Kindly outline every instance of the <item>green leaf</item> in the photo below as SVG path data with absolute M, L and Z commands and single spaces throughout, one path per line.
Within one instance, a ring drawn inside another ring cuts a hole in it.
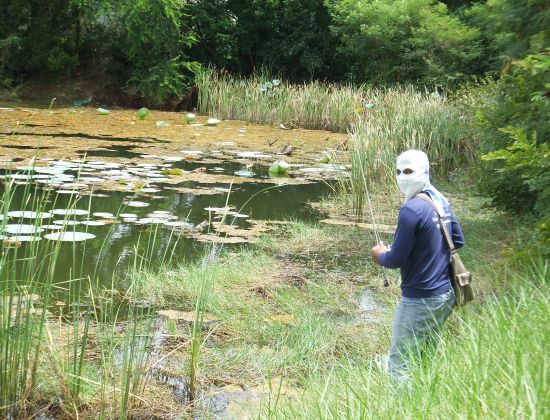
M 151 114 L 150 110 L 144 106 L 137 111 L 136 116 L 139 120 L 143 120 L 148 116 Z

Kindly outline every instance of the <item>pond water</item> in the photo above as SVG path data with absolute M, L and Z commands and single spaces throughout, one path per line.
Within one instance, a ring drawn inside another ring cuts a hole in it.
M 309 200 L 316 200 L 329 191 L 328 185 L 321 183 L 298 185 L 275 186 L 259 182 L 247 182 L 232 187 L 231 193 L 223 192 L 203 195 L 163 189 L 152 198 L 118 191 L 98 191 L 99 197 L 83 197 L 75 199 L 72 194 L 58 194 L 52 191 L 47 202 L 40 209 L 46 212 L 56 209 L 79 209 L 89 211 L 88 215 L 75 216 L 57 215 L 39 222 L 36 226 L 44 226 L 63 221 L 80 223 L 72 226 L 66 224 L 63 230 L 68 232 L 79 231 L 91 233 L 97 237 L 81 243 L 62 243 L 57 261 L 56 276 L 62 282 L 76 273 L 92 276 L 97 269 L 97 278 L 108 286 L 114 273 L 122 278 L 127 268 L 134 263 L 136 252 L 154 261 L 164 260 L 173 253 L 174 262 L 192 260 L 203 254 L 207 243 L 199 242 L 192 237 L 183 237 L 177 229 L 162 223 L 156 223 L 155 214 L 159 216 L 159 222 L 168 214 L 173 221 L 183 221 L 193 226 L 217 218 L 205 208 L 222 208 L 228 205 L 249 218 L 227 216 L 226 222 L 246 229 L 251 227 L 249 220 L 283 220 L 288 219 L 311 220 L 316 217 L 305 204 Z M 13 191 L 12 204 L 21 204 L 26 193 L 23 185 Z M 35 220 L 9 217 L 8 224 L 36 224 Z M 128 201 L 148 203 L 147 207 L 132 207 L 125 205 Z M 107 222 L 99 226 L 80 224 L 89 220 Z M 116 223 L 111 223 L 109 216 L 96 213 L 109 213 L 116 217 Z M 139 224 L 139 220 L 152 219 L 152 223 Z M 120 216 L 133 213 L 137 219 Z M 18 205 L 12 205 L 10 210 L 20 210 Z M 46 229 L 38 235 L 42 237 L 50 230 Z M 79 255 L 73 256 L 74 246 Z M 10 252 L 5 247 L 4 252 Z
M 81 109 L 78 121 L 64 112 L 15 108 L 2 112 L 0 123 L 0 159 L 3 163 L 1 195 L 9 182 L 11 196 L 9 206 L 4 195 L 4 216 L 2 222 L 3 252 L 22 258 L 27 249 L 53 248 L 57 242 L 48 239 L 60 234 L 65 237 L 72 232 L 88 233 L 95 236 L 82 242 L 59 242 L 54 278 L 60 284 L 69 279 L 90 277 L 108 288 L 125 288 L 125 274 L 136 262 L 154 267 L 166 262 L 196 261 L 214 243 L 235 246 L 255 240 L 260 233 L 270 229 L 270 220 L 313 220 L 318 217 L 306 204 L 328 193 L 344 167 L 320 163 L 320 157 L 343 136 L 304 130 L 285 131 L 263 126 L 243 126 L 242 122 L 223 122 L 216 127 L 182 125 L 176 113 L 157 113 L 169 126 L 160 128 L 153 121 L 136 121 L 131 110 L 117 110 L 110 116 L 98 117 L 94 109 Z M 275 177 L 268 173 L 269 165 L 278 159 L 292 164 L 289 177 Z M 38 211 L 50 216 L 40 220 L 28 218 L 29 214 L 8 213 Z M 293 144 L 296 151 L 291 157 L 276 151 Z M 18 267 L 13 274 L 23 282 L 26 273 Z M 45 260 L 40 263 L 45 271 L 51 264 Z M 23 118 L 31 119 L 32 123 L 19 124 Z M 41 239 L 36 242 L 26 242 L 34 237 Z M 63 296 L 61 286 L 56 293 Z

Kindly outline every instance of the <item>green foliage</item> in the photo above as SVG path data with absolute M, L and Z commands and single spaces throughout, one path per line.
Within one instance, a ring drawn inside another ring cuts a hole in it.
M 24 1 L 12 0 L 3 5 L 0 14 L 0 77 L 18 78 L 24 75 L 33 74 L 47 74 L 66 75 L 72 73 L 79 63 L 78 50 L 78 22 L 77 17 L 81 6 L 79 1 L 71 0 L 54 0 L 46 2 L 38 0 Z
M 497 172 L 504 177 L 519 174 L 528 191 L 535 195 L 534 209 L 542 214 L 550 212 L 550 145 L 547 143 L 537 143 L 535 135 L 530 140 L 523 131 L 511 129 L 507 130 L 501 130 L 509 135 L 515 141 L 509 146 L 484 155 L 482 159 L 486 161 L 499 161 L 501 164 Z
M 478 42 L 479 32 L 475 29 L 470 28 L 449 14 L 445 5 L 434 0 L 401 0 L 397 6 L 394 0 L 375 0 L 367 2 L 359 2 L 352 0 L 331 2 L 334 23 L 332 29 L 341 42 L 336 49 L 341 62 L 348 63 L 347 76 L 358 81 L 372 83 L 418 82 L 422 84 L 447 86 L 466 78 L 482 50 Z
M 247 75 L 262 67 L 267 67 L 284 74 L 289 78 L 300 80 L 314 78 L 323 78 L 332 73 L 332 49 L 326 46 L 333 44 L 333 38 L 329 30 L 330 16 L 323 0 L 308 0 L 304 1 L 288 0 L 255 0 L 251 1 L 235 0 L 222 1 L 218 0 L 197 0 L 191 7 L 190 12 L 194 30 L 198 35 L 199 41 L 192 55 L 202 62 L 221 67 Z
M 521 58 L 529 51 L 541 51 L 550 41 L 550 9 L 546 0 L 488 0 L 474 4 L 471 8 L 464 11 L 464 18 L 471 25 L 480 29 L 482 35 L 485 53 L 483 59 L 487 69 L 500 70 L 502 63 L 511 58 Z
M 159 105 L 174 97 L 181 96 L 192 80 L 193 71 L 197 69 L 197 64 L 188 60 L 183 53 L 184 48 L 189 48 L 197 41 L 193 33 L 185 31 L 183 24 L 185 16 L 182 2 L 175 0 L 134 0 L 126 2 L 121 15 L 121 20 L 123 24 L 123 49 L 132 69 L 129 75 L 128 84 L 134 86 L 139 95 L 155 105 Z
M 481 189 L 490 197 L 496 206 L 519 213 L 535 210 L 546 213 L 548 204 L 543 204 L 547 196 L 544 186 L 544 179 L 548 179 L 548 166 L 543 157 L 547 154 L 548 134 L 550 130 L 550 107 L 548 93 L 550 86 L 550 54 L 534 54 L 513 63 L 510 68 L 510 72 L 494 85 L 481 89 L 479 94 L 488 96 L 483 103 L 477 103 L 481 151 L 489 154 L 481 168 Z
M 156 105 L 164 104 L 172 98 L 181 96 L 193 81 L 193 74 L 198 65 L 187 57 L 187 51 L 196 41 L 196 36 L 185 27 L 189 17 L 184 13 L 186 5 L 178 0 L 105 0 L 97 2 L 89 2 L 81 0 L 57 0 L 46 2 L 34 0 L 29 2 L 11 0 L 0 14 L 0 79 L 4 85 L 10 86 L 13 81 L 24 77 L 44 75 L 65 76 L 73 75 L 79 66 L 90 63 L 94 65 L 92 70 L 102 74 L 106 73 L 109 79 L 119 85 L 126 85 L 128 92 L 144 98 L 146 102 Z

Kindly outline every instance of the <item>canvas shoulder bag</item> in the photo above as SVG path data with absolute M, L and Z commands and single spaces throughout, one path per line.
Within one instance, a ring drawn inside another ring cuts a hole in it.
M 471 283 L 472 279 L 472 275 L 465 267 L 459 255 L 457 254 L 456 249 L 449 233 L 444 225 L 443 220 L 434 203 L 428 195 L 423 193 L 421 193 L 416 196 L 427 202 L 432 207 L 439 218 L 439 223 L 449 249 L 451 253 L 451 258 L 450 262 L 452 274 L 452 281 L 451 281 L 455 294 L 457 305 L 461 306 L 473 300 L 475 296 Z

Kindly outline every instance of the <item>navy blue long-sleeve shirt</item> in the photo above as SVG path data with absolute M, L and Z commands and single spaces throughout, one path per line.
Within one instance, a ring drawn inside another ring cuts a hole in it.
M 422 298 L 444 293 L 450 289 L 450 251 L 440 228 L 438 216 L 432 207 L 423 199 L 416 197 L 404 203 L 399 212 L 398 223 L 391 249 L 378 257 L 381 265 L 388 268 L 401 268 L 401 281 L 402 296 L 412 298 Z M 444 210 L 443 220 L 447 230 L 451 235 L 452 240 L 456 248 L 464 246 L 464 238 L 462 230 L 449 207 Z

